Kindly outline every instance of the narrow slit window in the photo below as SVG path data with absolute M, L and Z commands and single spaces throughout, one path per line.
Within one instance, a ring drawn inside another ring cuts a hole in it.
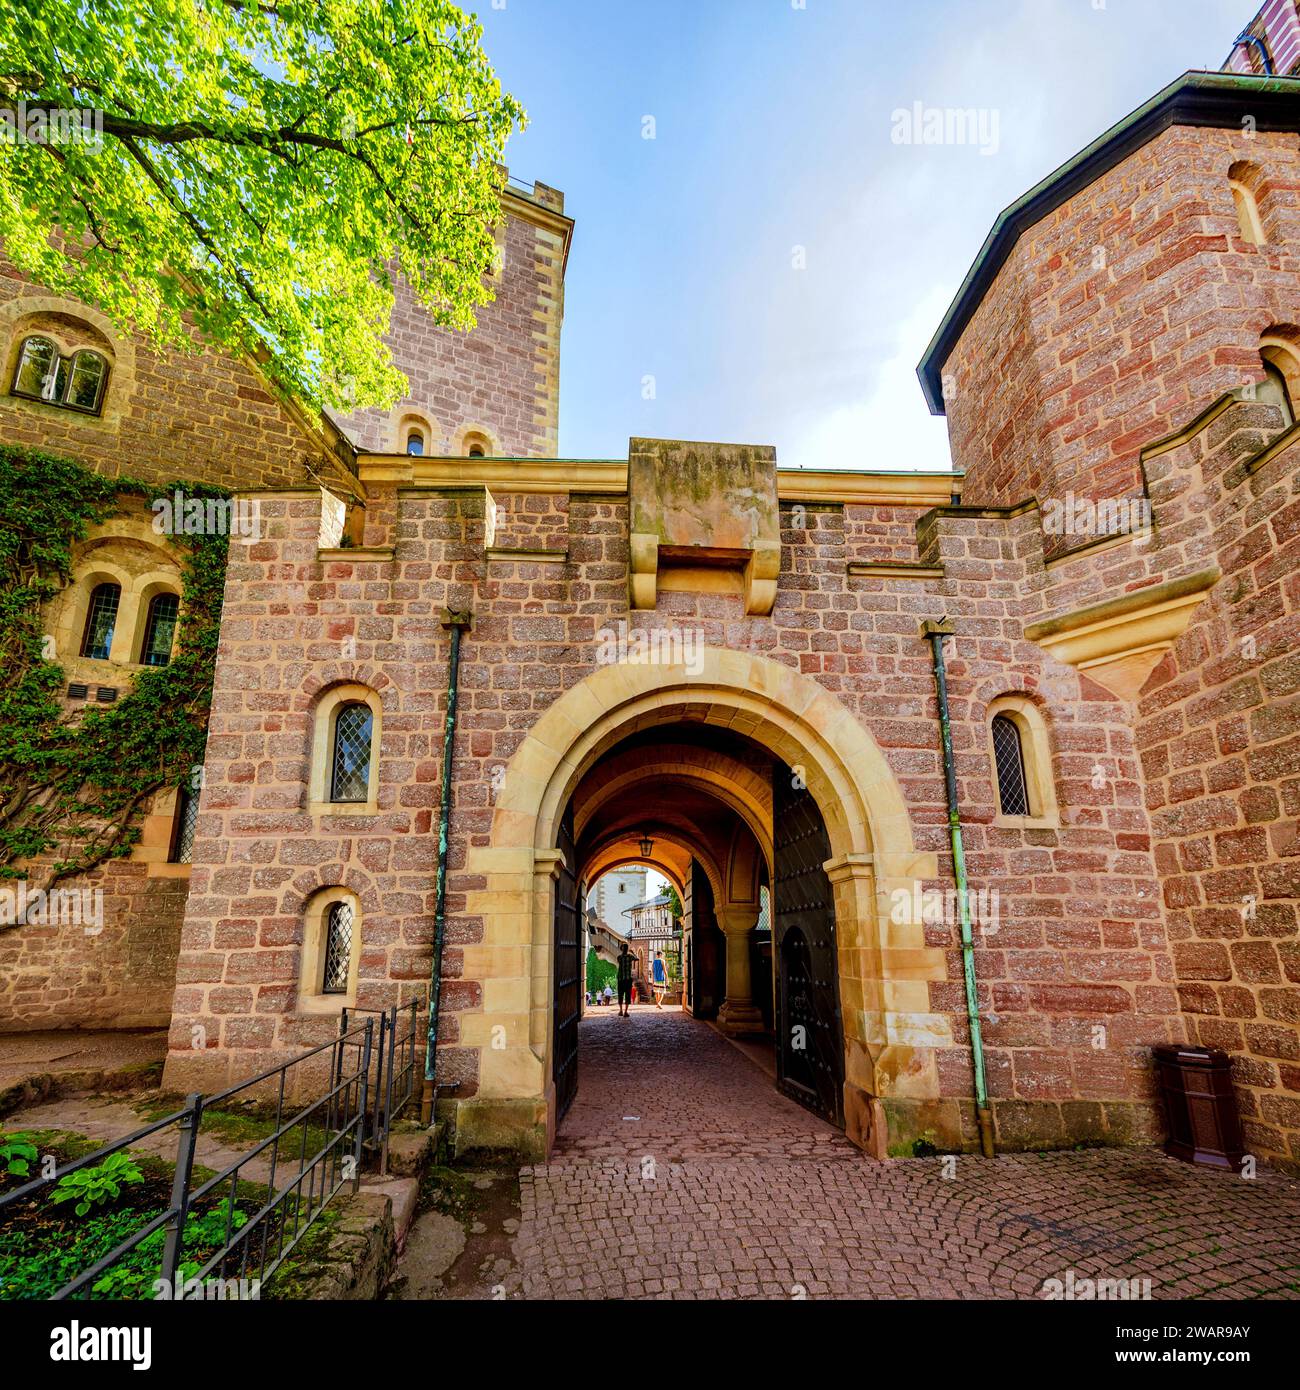
M 178 615 L 179 601 L 175 594 L 161 593 L 153 597 L 150 601 L 141 651 L 141 663 L 150 666 L 167 666 L 170 661 Z
M 340 708 L 336 717 L 333 745 L 330 800 L 334 802 L 364 802 L 368 799 L 372 750 L 373 713 L 365 703 L 348 703 Z
M 1013 720 L 1004 715 L 997 715 L 992 722 L 992 734 L 1001 814 L 1008 816 L 1029 816 L 1029 808 L 1024 760 L 1020 731 Z
M 183 864 L 191 864 L 199 801 L 199 793 L 183 785 L 178 791 L 175 836 L 171 862 Z
M 330 905 L 326 920 L 326 932 L 322 994 L 347 994 L 352 952 L 353 912 L 352 905 L 344 900 Z
M 101 584 L 93 590 L 88 610 L 81 651 L 83 657 L 94 659 L 107 660 L 111 649 L 121 591 L 117 584 Z

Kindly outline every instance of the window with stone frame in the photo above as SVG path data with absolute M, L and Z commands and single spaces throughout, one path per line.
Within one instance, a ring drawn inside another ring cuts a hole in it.
M 141 664 L 159 667 L 169 665 L 171 658 L 179 610 L 179 597 L 172 593 L 165 592 L 154 595 L 149 602 L 140 655 Z
M 30 335 L 21 344 L 11 389 L 12 394 L 67 409 L 92 414 L 99 414 L 109 375 L 108 362 L 101 354 L 90 349 L 81 349 L 67 355 L 61 354 L 56 343 L 45 335 Z
M 81 657 L 100 660 L 109 660 L 121 596 L 121 587 L 114 583 L 102 583 L 93 590 L 88 607 L 80 652 Z
M 1000 812 L 1004 816 L 1026 817 L 1031 813 L 1025 768 L 1024 752 L 1019 729 L 1014 721 L 1005 715 L 996 715 L 992 722 L 992 732 Z

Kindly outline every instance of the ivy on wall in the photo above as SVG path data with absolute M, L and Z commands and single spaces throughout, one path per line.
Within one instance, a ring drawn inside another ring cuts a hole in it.
M 226 534 L 175 534 L 170 538 L 182 556 L 182 622 L 170 665 L 137 671 L 131 691 L 113 705 L 68 711 L 60 701 L 66 676 L 47 648 L 41 609 L 71 581 L 74 547 L 91 528 L 121 514 L 123 496 L 169 495 L 179 488 L 189 497 L 225 498 L 223 490 L 188 482 L 153 488 L 129 479 L 106 479 L 71 461 L 26 448 L 0 445 L 0 879 L 28 878 L 32 861 L 41 861 L 42 888 L 128 854 L 139 839 L 142 814 L 156 791 L 181 785 L 203 761 L 229 539 Z

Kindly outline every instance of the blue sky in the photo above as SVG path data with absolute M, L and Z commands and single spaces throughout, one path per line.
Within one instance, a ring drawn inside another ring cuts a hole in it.
M 903 469 L 949 467 L 944 423 L 929 416 L 914 375 L 916 363 L 997 213 L 1056 166 L 1187 68 L 1217 68 L 1260 0 L 547 0 L 461 0 L 483 20 L 486 48 L 504 84 L 527 108 L 531 125 L 507 150 L 513 175 L 561 188 L 577 225 L 569 267 L 563 344 L 560 448 L 569 457 L 623 457 L 633 435 L 774 444 L 782 466 Z M 985 146 L 896 144 L 894 112 L 916 104 L 985 112 Z

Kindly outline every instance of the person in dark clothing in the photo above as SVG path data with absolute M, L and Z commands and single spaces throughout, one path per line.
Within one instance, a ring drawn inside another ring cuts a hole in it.
M 628 1017 L 633 988 L 634 960 L 627 943 L 622 942 L 617 962 L 617 973 L 619 1017 Z

